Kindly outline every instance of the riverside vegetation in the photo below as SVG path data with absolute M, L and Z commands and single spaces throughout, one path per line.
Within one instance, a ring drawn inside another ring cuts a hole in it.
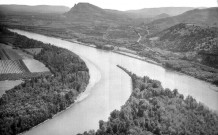
M 218 86 L 218 67 L 217 62 L 218 58 L 217 53 L 217 35 L 217 17 L 218 7 L 190 10 L 195 8 L 185 9 L 178 14 L 158 19 L 160 17 L 154 16 L 151 19 L 149 16 L 143 15 L 146 18 L 137 18 L 138 15 L 148 13 L 151 15 L 154 12 L 141 12 L 137 15 L 130 12 L 122 12 L 113 10 L 103 9 L 88 3 L 78 3 L 67 12 L 60 15 L 36 14 L 32 15 L 14 14 L 5 15 L 0 13 L 1 23 L 11 28 L 16 28 L 41 34 L 65 39 L 69 41 L 80 42 L 87 44 L 94 44 L 97 48 L 109 50 L 115 50 L 121 48 L 126 48 L 124 49 L 139 55 L 145 59 L 152 59 L 170 70 L 174 70 L 214 84 Z M 169 9 L 170 13 L 176 13 L 177 9 Z M 157 8 L 156 10 L 165 13 L 167 13 Z M 118 50 L 122 52 L 122 49 Z
M 213 48 L 217 48 L 217 19 L 218 7 L 192 10 L 182 14 L 156 20 L 149 22 L 145 21 L 153 19 L 140 19 L 141 21 L 134 23 L 137 19 L 125 15 L 119 11 L 110 10 L 106 10 L 84 3 L 77 4 L 68 12 L 60 15 L 45 15 L 47 14 L 25 15 L 21 14 L 1 15 L 1 23 L 6 25 L 12 28 L 16 28 L 55 37 L 88 43 L 97 45 L 98 48 L 109 44 L 115 47 L 121 47 L 126 49 L 130 49 L 141 56 L 150 58 L 161 63 L 166 67 L 198 78 L 212 83 L 217 84 L 217 64 L 216 66 L 217 57 L 216 53 L 211 52 L 210 46 L 213 45 Z M 189 96 L 185 98 L 175 90 L 173 92 L 168 89 L 163 89 L 158 81 L 152 80 L 146 77 L 140 78 L 133 74 L 129 73 L 133 81 L 133 92 L 130 98 L 119 112 L 116 110 L 112 112 L 108 122 L 100 121 L 99 125 L 100 129 L 95 132 L 83 133 L 86 134 L 172 134 L 218 134 L 217 115 Z M 191 47 L 196 47 L 201 47 L 197 51 Z M 139 33 L 142 37 L 137 43 Z M 14 128 L 17 123 L 11 127 Z M 182 50 L 174 50 L 177 48 Z M 199 62 L 199 58 L 203 58 Z M 150 14 L 152 12 L 145 12 Z
M 0 99 L 0 134 L 8 135 L 17 134 L 23 132 L 44 121 L 50 118 L 55 114 L 65 109 L 73 103 L 78 94 L 84 91 L 89 81 L 89 71 L 84 61 L 83 61 L 75 54 L 65 49 L 60 48 L 31 39 L 11 32 L 4 28 L 0 29 L 6 34 L 13 35 L 14 38 L 13 43 L 15 47 L 24 48 L 43 48 L 41 52 L 33 57 L 46 65 L 51 71 L 52 75 L 43 75 L 29 79 L 25 80 L 25 82 L 21 84 L 10 90 L 6 91 Z
M 122 106 L 120 111 L 114 110 L 110 115 L 107 122 L 100 120 L 99 123 L 99 128 L 96 132 L 94 131 L 84 132 L 83 135 L 124 135 L 128 134 L 133 135 L 162 135 L 160 134 L 182 135 L 186 134 L 187 135 L 213 135 L 218 134 L 218 115 L 210 110 L 202 104 L 197 102 L 193 97 L 187 96 L 186 98 L 175 89 L 172 91 L 169 89 L 164 89 L 159 81 L 150 79 L 146 76 L 142 77 L 139 77 L 122 67 L 118 66 L 128 74 L 132 77 L 133 90 L 130 97 L 126 103 Z
M 149 57 L 150 58 L 161 63 L 164 67 L 178 71 L 212 83 L 218 86 L 218 69 L 217 71 L 218 65 L 218 39 L 217 41 L 218 33 L 218 27 L 205 27 L 194 24 L 181 23 L 176 25 L 162 31 L 158 33 L 147 36 L 147 39 L 142 40 L 141 42 L 147 45 L 147 49 L 139 48 L 138 49 L 141 56 Z M 135 50 L 138 47 L 134 47 Z

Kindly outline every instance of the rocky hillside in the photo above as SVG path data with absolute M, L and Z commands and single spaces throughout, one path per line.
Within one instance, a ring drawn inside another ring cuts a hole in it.
M 69 20 L 79 22 L 85 22 L 104 23 L 120 23 L 129 22 L 131 19 L 126 15 L 121 12 L 115 11 L 116 10 L 110 11 L 112 10 L 106 10 L 91 4 L 87 3 L 77 3 L 79 4 L 75 4 L 74 7 L 72 7 L 70 11 L 64 14 L 68 19 Z

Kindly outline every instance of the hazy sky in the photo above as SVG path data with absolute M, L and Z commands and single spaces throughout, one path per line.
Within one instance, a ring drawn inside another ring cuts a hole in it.
M 217 6 L 217 0 L 0 0 L 0 4 L 14 4 L 33 5 L 62 5 L 66 6 L 71 7 L 76 3 L 81 2 L 87 2 L 93 4 L 102 8 L 112 9 L 123 10 L 137 9 L 153 7 L 168 7 L 172 6 L 177 7 L 213 7 Z

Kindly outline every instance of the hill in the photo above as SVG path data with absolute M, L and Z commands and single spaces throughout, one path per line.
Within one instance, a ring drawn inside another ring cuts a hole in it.
M 75 4 L 74 7 L 72 7 L 70 11 L 64 14 L 67 18 L 69 20 L 79 22 L 85 22 L 104 23 L 122 23 L 131 21 L 131 20 L 128 16 L 124 14 L 120 11 L 113 10 L 103 9 L 94 5 L 87 3 L 77 3 L 79 4 Z
M 41 5 L 34 6 L 20 5 L 0 5 L 0 12 L 7 15 L 8 14 L 29 14 L 46 13 L 55 13 L 62 14 L 70 10 L 68 9 L 70 8 L 63 6 L 57 6 Z
M 194 59 L 204 63 L 204 64 L 209 65 L 213 67 L 218 67 L 218 28 L 216 27 L 205 27 L 197 25 L 181 23 L 181 24 L 176 25 L 169 28 L 151 36 L 152 37 L 158 37 L 159 39 L 154 45 L 159 48 L 175 52 L 190 53 L 190 52 L 193 54 L 192 59 Z M 190 59 L 189 56 L 186 58 Z
M 163 14 L 160 14 L 154 17 L 155 20 L 169 17 L 171 16 L 165 13 L 161 13 Z
M 192 7 L 162 7 L 158 8 L 146 8 L 138 10 L 132 10 L 126 11 L 126 13 L 130 13 L 133 14 L 139 18 L 155 17 L 156 16 L 164 13 L 169 15 L 172 16 L 178 15 L 190 10 L 195 9 Z
M 154 21 L 148 24 L 148 25 L 157 27 L 158 31 L 161 30 L 165 29 L 180 23 L 192 23 L 196 25 L 210 26 L 214 26 L 217 27 L 218 25 L 218 8 L 216 7 L 212 7 L 214 8 L 198 9 L 193 9 L 195 10 L 188 11 L 180 15 L 175 16 L 161 19 L 157 20 Z

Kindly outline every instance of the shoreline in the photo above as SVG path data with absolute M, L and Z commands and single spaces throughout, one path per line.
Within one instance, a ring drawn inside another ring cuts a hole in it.
M 126 54 L 123 54 L 122 51 L 118 52 L 120 51 L 108 50 L 104 50 L 106 51 L 115 53 L 129 57 L 136 59 L 153 64 L 159 66 L 160 66 L 166 70 L 175 72 L 181 74 L 198 79 L 205 82 L 210 83 L 210 84 L 215 86 L 218 87 L 218 85 L 217 85 L 212 82 L 196 76 L 193 76 L 189 74 L 184 73 L 184 72 L 179 71 L 172 68 L 168 68 L 163 65 L 164 64 L 154 61 L 156 62 L 151 62 L 155 60 L 153 60 L 147 57 L 143 57 L 146 59 L 140 58 L 142 59 L 132 56 L 131 55 L 133 53 L 125 52 L 123 53 L 129 53 L 130 55 Z M 62 37 L 58 36 L 52 36 L 51 34 L 47 34 L 38 32 L 34 32 L 30 30 L 31 31 L 21 29 L 13 28 L 8 28 L 10 29 L 14 29 L 30 32 L 43 35 L 46 36 L 55 38 L 59 39 L 73 43 L 77 43 L 77 44 L 86 46 L 98 49 L 100 48 L 94 47 L 96 46 L 88 43 L 84 43 L 70 39 L 66 39 Z M 138 57 L 142 57 L 139 55 L 135 54 L 133 55 L 137 55 Z M 101 49 L 99 50 L 103 50 L 105 49 Z M 147 61 L 150 60 L 152 61 Z M 146 60 L 147 59 L 149 60 Z
M 100 75 L 100 78 L 96 79 L 98 80 L 95 80 L 94 84 L 90 83 L 91 78 L 90 76 L 89 82 L 85 89 L 80 93 L 78 94 L 74 100 L 74 103 L 73 103 L 65 109 L 55 114 L 50 118 L 49 118 L 41 123 L 38 123 L 40 124 L 34 126 L 28 130 L 24 132 L 17 134 L 19 135 L 23 135 L 31 130 L 32 130 L 44 124 L 50 120 L 51 120 L 57 117 L 62 114 L 66 111 L 68 110 L 78 103 L 79 103 L 86 99 L 87 95 L 85 98 L 80 99 L 85 93 L 86 91 L 91 89 L 93 87 L 100 81 L 101 77 Z M 97 74 L 96 70 L 94 70 L 90 71 L 90 69 L 91 69 L 93 68 L 89 68 L 92 66 L 98 70 L 97 67 L 90 62 L 86 60 L 86 59 L 81 56 L 80 57 L 77 53 L 76 55 L 77 55 L 84 61 L 89 70 L 89 73 L 90 75 L 92 71 L 93 72 L 96 74 Z
M 218 117 L 218 111 L 210 109 L 207 105 L 201 103 L 191 96 L 184 98 L 184 95 L 176 90 L 169 89 L 169 90 L 164 89 L 159 81 L 150 79 L 148 76 L 139 76 L 133 73 L 124 67 L 117 65 L 115 65 L 119 68 L 124 72 L 131 77 L 133 89 L 130 97 L 125 103 L 120 110 L 115 110 L 111 112 L 111 116 L 106 121 L 100 120 L 99 123 L 99 128 L 92 133 L 87 131 L 80 134 L 82 135 L 103 134 L 111 133 L 114 134 L 125 134 L 132 133 L 137 134 L 146 133 L 141 131 L 146 131 L 152 134 L 160 134 L 164 132 L 168 134 L 178 134 L 179 132 L 175 129 L 179 129 L 180 133 L 186 134 L 198 134 L 200 130 L 207 131 L 206 133 L 213 134 L 218 132 L 216 127 L 218 123 L 217 119 Z M 172 127 L 176 130 L 171 130 L 171 128 L 159 128 L 162 127 L 166 127 L 170 120 L 170 124 L 173 124 L 182 119 L 182 123 Z M 131 132 L 133 126 L 126 126 L 127 122 L 137 128 L 139 132 Z M 117 128 L 117 130 L 110 132 L 110 129 L 115 127 L 125 127 L 125 131 L 123 128 Z M 155 124 L 156 122 L 156 127 L 148 126 L 154 124 L 149 122 L 153 120 Z M 141 122 L 141 117 L 146 119 L 144 123 Z M 205 123 L 209 125 L 208 127 L 204 127 Z M 158 129 L 158 133 L 152 129 Z M 138 110 L 133 113 L 132 114 L 132 110 Z M 197 123 L 202 120 L 204 122 Z M 143 124 L 145 126 L 140 126 Z M 151 113 L 152 115 L 148 115 Z M 200 125 L 201 127 L 197 127 Z M 206 116 L 209 115 L 210 117 Z
M 105 51 L 111 52 L 122 55 L 132 58 L 136 59 L 152 64 L 159 66 L 160 66 L 166 70 L 171 71 L 169 72 L 173 72 L 183 75 L 185 75 L 189 77 L 194 77 L 192 78 L 198 79 L 204 82 L 209 83 L 214 86 L 218 87 L 218 85 L 215 84 L 209 81 L 205 80 L 202 79 L 196 76 L 193 76 L 189 74 L 187 74 L 183 72 L 176 70 L 172 68 L 168 68 L 166 67 L 161 63 L 154 61 L 156 62 L 152 62 L 153 60 L 147 57 L 143 57 L 146 59 L 143 59 L 140 55 L 134 54 L 133 55 L 135 55 L 139 57 L 140 57 L 142 58 L 138 58 L 133 56 L 132 55 L 131 57 L 132 53 L 122 51 L 108 50 L 110 51 L 106 50 Z M 62 38 L 59 37 L 59 39 L 60 39 L 71 42 L 72 43 L 77 43 L 77 44 L 86 46 L 98 49 L 98 48 L 88 44 L 76 41 L 76 42 L 74 41 Z M 101 49 L 99 50 L 103 50 L 105 49 Z M 218 92 L 218 91 L 214 90 L 214 91 Z M 57 37 L 53 37 L 56 38 L 57 38 Z M 126 53 L 128 54 L 123 54 Z M 129 53 L 130 55 L 128 55 Z M 212 88 L 211 90 L 213 90 Z M 149 60 L 146 60 L 147 59 Z
M 40 126 L 40 124 L 43 124 L 44 122 L 47 122 L 47 120 L 53 119 L 55 116 L 58 116 L 59 114 L 63 113 L 63 111 L 65 111 L 69 109 L 70 107 L 72 107 L 72 105 L 75 105 L 75 103 L 77 103 L 77 102 L 75 102 L 64 110 L 62 110 L 62 111 L 56 114 L 51 118 L 46 120 L 46 121 L 43 122 L 43 123 L 40 123 L 39 125 L 36 126 L 37 127 L 37 126 Z M 89 46 L 89 47 L 97 48 L 93 46 L 87 45 L 87 44 L 81 44 L 81 45 Z M 129 57 L 131 57 L 131 56 L 128 56 L 127 54 L 121 54 L 121 55 L 124 55 Z M 81 92 L 82 95 L 85 91 Z M 119 52 L 114 52 L 114 53 L 119 53 Z M 67 40 L 64 39 L 61 39 L 67 41 Z M 132 58 L 136 58 L 137 59 L 136 57 L 132 57 Z M 193 76 L 189 76 L 189 77 L 193 77 Z M 77 44 L 80 44 L 77 42 Z M 77 99 L 79 95 L 77 96 Z M 180 72 L 178 72 L 179 74 Z M 183 74 L 182 72 L 181 74 Z M 186 75 L 185 73 L 184 75 Z M 75 42 L 72 42 L 75 43 Z M 83 58 L 81 57 L 81 58 Z M 109 52 L 109 51 L 108 51 Z M 113 52 L 113 51 L 112 51 Z M 176 71 L 175 72 L 176 72 Z M 35 128 L 35 127 L 34 127 Z M 32 128 L 31 128 L 32 129 Z M 29 131 L 29 130 L 28 131 Z
M 66 108 L 62 110 L 61 108 L 60 111 L 54 112 L 52 112 L 47 118 L 47 114 L 45 118 L 45 120 L 35 125 L 36 124 L 32 124 L 35 126 L 29 126 L 31 127 L 27 130 L 19 133 L 18 131 L 18 134 L 24 134 L 29 131 L 38 126 L 39 126 L 44 123 L 51 119 L 52 119 L 61 114 L 77 103 L 78 103 L 84 99 L 80 100 L 78 100 L 83 93 L 89 88 L 90 89 L 89 87 L 93 87 L 91 86 L 90 85 L 90 70 L 89 72 L 90 68 L 90 63 L 86 63 L 88 62 L 80 57 L 80 56 L 73 52 L 68 50 L 71 55 L 72 52 L 72 57 L 74 57 L 82 60 L 85 64 L 84 66 L 89 70 L 85 71 L 88 73 L 88 77 L 87 84 L 85 80 L 83 81 L 86 83 L 84 89 L 82 87 L 81 91 L 76 94 L 74 95 L 76 96 L 71 97 L 71 101 L 72 103 L 67 106 L 66 107 Z M 65 53 L 68 51 L 66 50 L 68 49 L 62 48 Z M 7 29 L 12 32 L 14 31 L 11 29 Z M 28 39 L 31 39 L 29 38 L 25 37 Z M 53 46 L 57 48 L 59 47 Z M 12 88 L 8 90 L 14 89 Z M 19 35 L 21 34 L 16 33 Z M 39 61 L 42 62 L 43 64 L 43 61 Z M 49 73 L 51 71 L 50 69 Z M 93 70 L 92 72 L 94 72 Z M 25 81 L 24 82 L 25 84 Z

